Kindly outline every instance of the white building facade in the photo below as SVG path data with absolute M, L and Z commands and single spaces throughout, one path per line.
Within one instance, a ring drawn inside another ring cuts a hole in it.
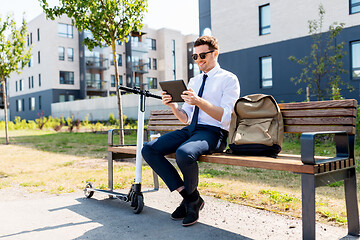
M 35 119 L 42 115 L 47 116 L 52 115 L 51 103 L 68 102 L 77 100 L 111 96 L 116 94 L 115 74 L 113 58 L 110 47 L 96 48 L 90 51 L 82 44 L 84 37 L 88 36 L 88 32 L 78 32 L 76 28 L 72 26 L 70 19 L 64 16 L 53 21 L 46 19 L 45 13 L 28 22 L 28 47 L 32 46 L 32 56 L 29 65 L 19 74 L 13 73 L 8 82 L 8 89 L 11 114 L 10 120 L 19 115 L 22 119 Z M 175 79 L 183 79 L 187 82 L 197 71 L 188 52 L 192 52 L 192 42 L 196 40 L 196 35 L 183 35 L 178 31 L 167 29 L 154 30 L 144 27 L 141 34 L 133 34 L 127 43 L 117 44 L 116 48 L 118 64 L 118 71 L 120 79 L 120 84 L 130 87 L 140 87 L 147 90 L 156 91 L 160 90 L 158 82 Z

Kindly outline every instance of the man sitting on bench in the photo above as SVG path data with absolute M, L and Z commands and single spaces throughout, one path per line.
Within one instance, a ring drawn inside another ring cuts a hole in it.
M 199 211 L 204 207 L 204 200 L 201 198 L 197 189 L 198 183 L 198 167 L 197 160 L 199 156 L 212 152 L 221 151 L 225 149 L 231 117 L 234 105 L 240 94 L 240 87 L 237 77 L 233 74 L 220 68 L 218 61 L 219 50 L 217 39 L 210 36 L 202 36 L 195 41 L 194 45 L 195 53 L 191 56 L 197 64 L 202 73 L 189 80 L 188 90 L 183 92 L 181 96 L 185 102 L 181 108 L 177 103 L 171 102 L 172 98 L 167 92 L 162 92 L 162 100 L 163 104 L 169 106 L 174 114 L 180 121 L 190 125 L 181 129 L 166 134 L 144 145 L 142 153 L 144 159 L 163 180 L 171 191 L 177 190 L 183 198 L 181 204 L 171 215 L 172 220 L 183 220 L 183 226 L 190 226 L 197 222 L 199 215 Z M 180 176 L 177 171 L 173 166 L 164 156 L 175 152 L 176 162 L 182 172 L 183 180 Z

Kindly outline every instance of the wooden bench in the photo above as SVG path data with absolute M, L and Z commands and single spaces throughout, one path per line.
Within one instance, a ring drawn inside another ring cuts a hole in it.
M 355 138 L 356 129 L 357 101 L 353 99 L 348 100 L 326 101 L 289 103 L 285 103 L 279 104 L 284 120 L 284 129 L 286 133 L 301 133 L 301 155 L 280 154 L 277 158 L 249 156 L 240 156 L 223 153 L 218 153 L 210 155 L 202 155 L 198 161 L 213 163 L 286 171 L 301 174 L 302 188 L 302 213 L 303 239 L 315 239 L 315 188 L 321 186 L 327 185 L 337 181 L 344 180 L 348 226 L 348 233 L 351 235 L 359 235 L 359 219 L 354 152 Z M 148 131 L 157 132 L 167 132 L 182 128 L 184 124 L 177 120 L 170 110 L 160 110 L 156 111 L 151 111 L 148 127 Z M 109 165 L 109 187 L 112 191 L 112 163 L 114 159 L 132 156 L 136 154 L 136 146 L 113 146 L 114 131 L 110 130 L 109 135 L 108 157 Z M 336 156 L 330 158 L 315 156 L 315 136 L 323 134 L 334 134 L 336 146 Z M 157 182 L 155 188 L 158 187 Z

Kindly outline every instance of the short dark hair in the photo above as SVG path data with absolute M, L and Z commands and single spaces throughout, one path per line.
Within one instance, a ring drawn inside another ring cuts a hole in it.
M 218 44 L 218 42 L 216 38 L 212 36 L 201 36 L 195 41 L 194 46 L 195 47 L 202 45 L 208 45 L 210 51 L 211 50 L 217 50 L 219 49 Z

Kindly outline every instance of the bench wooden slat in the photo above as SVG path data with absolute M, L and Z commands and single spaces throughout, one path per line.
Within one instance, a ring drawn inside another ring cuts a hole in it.
M 343 100 L 323 101 L 301 102 L 291 103 L 280 103 L 278 104 L 281 110 L 294 109 L 301 109 L 330 108 L 356 107 L 358 102 L 354 99 L 345 99 L 347 100 Z
M 149 120 L 175 120 L 179 121 L 175 115 L 171 114 L 172 115 L 151 115 L 149 118 Z
M 348 116 L 348 117 L 352 116 L 356 116 L 357 112 L 356 108 L 344 108 L 340 109 L 318 109 L 298 110 L 285 110 L 281 111 L 284 118 L 293 117 L 343 117 Z
M 179 125 L 184 126 L 187 125 L 183 123 L 178 120 L 160 120 L 162 121 L 154 120 L 149 120 L 149 125 L 164 125 L 162 126 L 170 125 L 175 126 Z
M 284 132 L 289 133 L 297 133 L 310 132 L 329 131 L 344 131 L 348 133 L 349 134 L 354 135 L 356 132 L 356 128 L 353 126 L 329 126 L 323 125 L 325 126 L 317 125 L 311 126 L 307 125 L 303 126 L 299 125 L 300 126 L 292 125 L 285 125 L 284 128 Z
M 148 126 L 148 130 L 151 131 L 171 131 L 180 129 L 184 127 L 185 126 L 180 126 L 180 125 L 178 126 Z
M 152 110 L 151 113 L 151 115 L 162 115 L 166 114 L 164 115 L 172 114 L 172 111 L 170 110 Z
M 354 127 L 356 123 L 356 119 L 353 117 L 337 117 L 335 118 L 284 118 L 284 125 L 320 125 L 318 124 L 325 125 L 354 125 Z

